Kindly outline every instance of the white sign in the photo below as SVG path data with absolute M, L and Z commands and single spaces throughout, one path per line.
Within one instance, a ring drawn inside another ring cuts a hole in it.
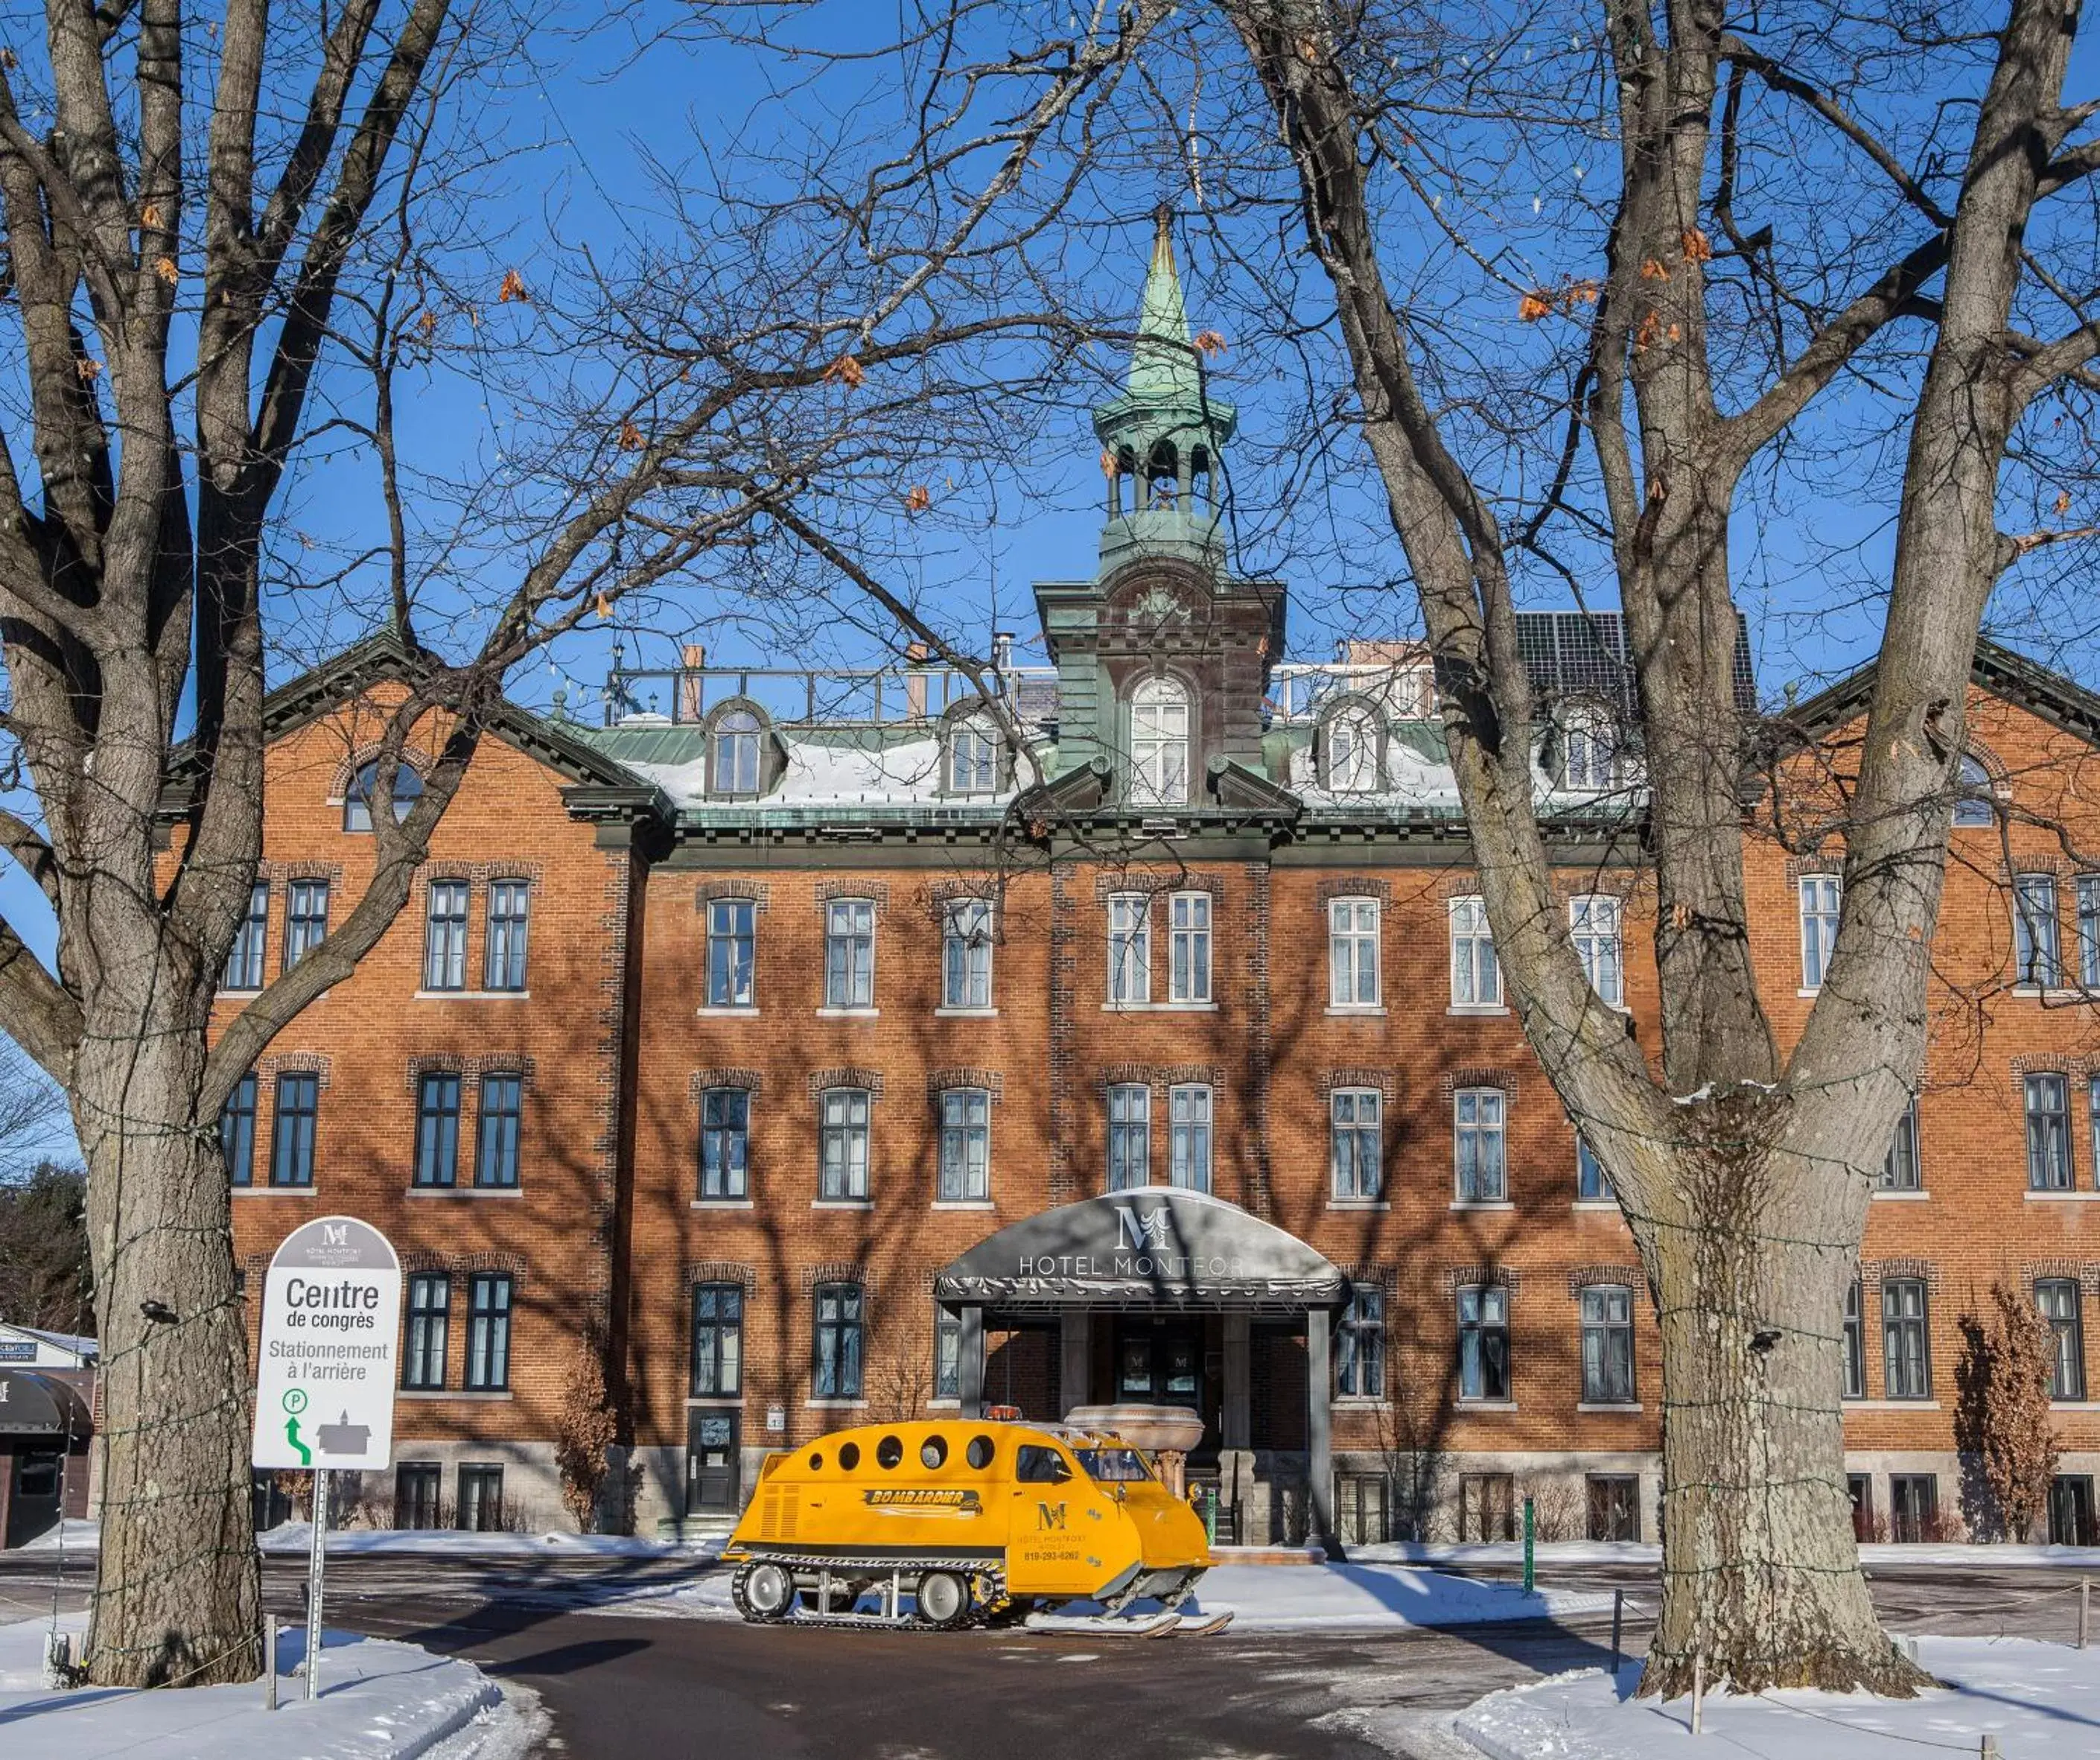
M 252 1463 L 261 1468 L 374 1469 L 390 1466 L 403 1281 L 397 1256 L 383 1234 L 355 1219 L 329 1216 L 305 1224 L 287 1237 L 273 1255 L 265 1284 L 258 1358 Z

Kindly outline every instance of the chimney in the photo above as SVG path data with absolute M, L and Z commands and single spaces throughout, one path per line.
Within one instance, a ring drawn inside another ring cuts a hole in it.
M 698 642 L 682 645 L 676 720 L 685 722 L 698 722 L 703 717 L 702 681 L 699 676 L 705 663 L 705 647 Z
M 1015 637 L 1011 631 L 994 631 L 992 637 L 992 666 L 995 672 L 1003 673 L 1010 670 L 1012 664 L 1012 653 Z
M 909 666 L 905 680 L 907 716 L 909 720 L 920 721 L 927 718 L 929 676 L 925 665 L 931 655 L 931 649 L 924 642 L 914 641 L 907 645 L 904 656 Z

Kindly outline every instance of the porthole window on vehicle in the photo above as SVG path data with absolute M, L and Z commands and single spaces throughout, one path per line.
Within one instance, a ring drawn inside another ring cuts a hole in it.
M 839 1461 L 841 1469 L 849 1472 L 858 1467 L 860 1457 L 860 1452 L 857 1445 L 850 1441 L 840 1445 L 839 1451 Z
M 878 1464 L 885 1469 L 894 1469 L 902 1458 L 903 1448 L 901 1439 L 893 1435 L 884 1436 L 877 1445 L 876 1455 Z
M 920 1453 L 922 1462 L 928 1469 L 938 1469 L 944 1464 L 947 1455 L 947 1445 L 944 1439 L 937 1434 L 928 1437 L 923 1444 Z
M 995 1451 L 994 1441 L 989 1436 L 979 1435 L 972 1439 L 966 1447 L 965 1459 L 971 1467 L 982 1471 L 991 1464 Z
M 820 1470 L 823 1464 L 823 1454 L 820 1452 L 813 1452 L 809 1459 L 809 1465 L 811 1470 Z

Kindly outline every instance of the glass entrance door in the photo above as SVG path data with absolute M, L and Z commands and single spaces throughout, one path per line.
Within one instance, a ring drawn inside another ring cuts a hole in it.
M 1116 1398 L 1118 1402 L 1184 1406 L 1198 1413 L 1204 1420 L 1206 1435 L 1196 1453 L 1215 1449 L 1218 1394 L 1215 1375 L 1207 1374 L 1205 1326 L 1202 1318 L 1155 1320 L 1124 1316 L 1118 1322 L 1115 1348 Z
M 739 1446 L 739 1415 L 733 1411 L 698 1409 L 690 1414 L 687 1492 L 688 1514 L 735 1514 L 740 1506 L 740 1454 Z

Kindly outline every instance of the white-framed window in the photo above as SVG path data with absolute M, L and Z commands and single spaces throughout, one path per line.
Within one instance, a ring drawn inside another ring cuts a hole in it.
M 1502 1004 L 1499 972 L 1483 899 L 1471 895 L 1452 898 L 1449 906 L 1452 1004 L 1458 1007 L 1493 1007 Z
M 727 898 L 708 901 L 706 951 L 708 1007 L 749 1007 L 753 1002 L 756 902 L 752 899 Z
M 942 1202 L 982 1201 L 989 1198 L 989 1127 L 990 1096 L 986 1088 L 971 1087 L 944 1090 L 941 1096 L 938 1193 Z
M 1988 769 L 1973 753 L 1964 753 L 1959 770 L 1961 791 L 1952 811 L 1952 824 L 1957 827 L 1989 827 L 1996 822 L 1996 792 Z
M 1335 898 L 1329 905 L 1330 1006 L 1339 1008 L 1374 1007 L 1380 1001 L 1380 904 L 1376 898 Z
M 826 1201 L 862 1200 L 869 1196 L 870 1094 L 864 1088 L 836 1088 L 823 1091 L 819 1101 L 820 1195 Z
M 968 899 L 949 902 L 943 908 L 943 1006 L 952 1008 L 987 1009 L 992 1006 L 992 905 L 988 899 Z
M 1170 999 L 1178 1003 L 1206 1003 L 1211 999 L 1211 898 L 1207 893 L 1176 893 L 1170 898 Z
M 754 796 L 759 792 L 762 726 L 756 712 L 741 708 L 726 711 L 718 717 L 712 730 L 713 792 L 724 796 Z
M 1563 774 L 1564 786 L 1572 790 L 1604 790 L 1616 787 L 1620 780 L 1618 743 L 1612 717 L 1596 705 L 1574 705 L 1564 712 L 1562 720 Z
M 1459 1396 L 1462 1400 L 1499 1402 L 1510 1399 L 1508 1291 L 1502 1285 L 1461 1287 L 1456 1293 L 1459 1345 Z
M 2100 876 L 2080 876 L 2076 884 L 2076 914 L 2080 983 L 2088 990 L 2100 990 Z
M 867 1008 L 873 1006 L 874 906 L 871 900 L 841 899 L 829 902 L 827 911 L 825 1005 L 831 1008 Z
M 1588 981 L 1599 999 L 1613 1008 L 1623 1006 L 1623 959 L 1621 930 L 1621 901 L 1610 895 L 1591 895 L 1573 898 L 1569 902 L 1571 938 Z
M 2014 880 L 2014 937 L 2016 959 L 2016 985 L 2053 989 L 2062 983 L 2058 891 L 2055 876 L 2049 873 L 2020 874 Z
M 1631 1314 L 1633 1294 L 1628 1286 L 1599 1285 L 1583 1287 L 1581 1296 L 1582 1370 L 1582 1404 L 1632 1404 L 1635 1399 Z
M 1333 1196 L 1342 1200 L 1374 1200 L 1381 1197 L 1382 1095 L 1376 1088 L 1337 1088 L 1330 1094 L 1331 1167 Z
M 1108 1189 L 1110 1192 L 1137 1189 L 1150 1184 L 1149 1152 L 1150 1089 L 1139 1083 L 1112 1085 L 1108 1091 Z
M 346 793 L 344 821 L 345 832 L 369 834 L 372 831 L 371 801 L 377 788 L 378 760 L 373 760 L 360 768 Z M 398 763 L 392 790 L 394 814 L 397 823 L 405 819 L 423 792 L 424 784 L 420 773 L 404 760 Z
M 440 880 L 430 882 L 427 891 L 426 945 L 423 988 L 430 991 L 461 990 L 465 987 L 470 889 L 469 883 L 463 880 Z
M 1501 1202 L 1507 1198 L 1505 1146 L 1505 1094 L 1496 1087 L 1458 1089 L 1454 1095 L 1454 1149 L 1457 1198 L 1459 1202 Z
M 998 780 L 999 741 L 991 727 L 984 721 L 973 718 L 957 721 L 951 728 L 948 744 L 949 792 L 960 795 L 987 794 L 995 792 Z
M 1376 722 L 1368 709 L 1357 708 L 1339 710 L 1329 720 L 1325 729 L 1326 745 L 1326 783 L 1329 790 L 1339 793 L 1366 792 L 1377 788 L 1379 779 L 1379 743 Z
M 1138 683 L 1130 699 L 1132 799 L 1139 804 L 1184 805 L 1189 799 L 1190 718 L 1188 695 L 1183 686 L 1171 678 L 1149 677 Z
M 1842 879 L 1836 873 L 1802 876 L 1798 885 L 1802 988 L 1818 990 L 1824 981 L 1838 933 L 1842 902 Z
M 1110 1001 L 1119 1004 L 1143 1004 L 1149 1001 L 1149 896 L 1142 893 L 1118 893 L 1109 898 L 1109 994 Z
M 1212 1090 L 1207 1085 L 1186 1084 L 1170 1088 L 1170 1183 L 1176 1187 L 1206 1193 L 1211 1189 Z

